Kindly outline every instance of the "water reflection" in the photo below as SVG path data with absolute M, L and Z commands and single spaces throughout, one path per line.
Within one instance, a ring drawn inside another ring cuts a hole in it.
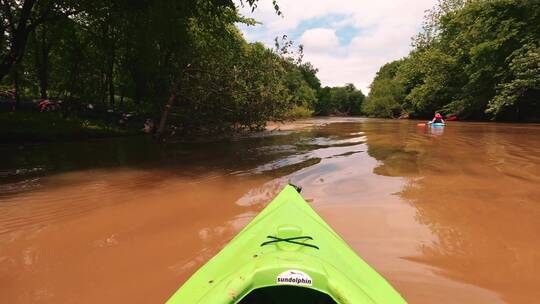
M 540 194 L 540 173 L 538 130 L 533 127 L 526 132 L 520 126 L 506 125 L 456 124 L 448 126 L 453 131 L 445 134 L 443 142 L 420 136 L 400 136 L 400 132 L 373 135 L 374 140 L 368 135 L 369 153 L 383 163 L 373 171 L 377 174 L 408 177 L 408 182 L 400 196 L 414 206 L 418 220 L 429 227 L 437 237 L 436 241 L 421 247 L 421 254 L 411 259 L 445 270 L 444 274 L 450 278 L 496 291 L 509 303 L 533 303 L 540 295 L 536 287 L 540 282 L 536 274 L 540 267 L 540 256 L 538 248 L 540 225 L 540 207 L 537 200 Z M 378 142 L 375 147 L 369 143 Z M 433 135 L 433 130 L 427 133 Z
M 429 129 L 429 133 L 434 136 L 442 136 L 444 133 L 445 127 L 432 127 L 430 128 Z

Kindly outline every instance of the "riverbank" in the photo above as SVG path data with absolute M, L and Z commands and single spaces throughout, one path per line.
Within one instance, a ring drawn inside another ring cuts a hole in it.
M 91 119 L 87 114 L 84 118 L 71 116 L 65 119 L 61 112 L 46 112 L 28 111 L 9 112 L 0 112 L 0 143 L 6 144 L 13 143 L 40 143 L 62 141 L 83 140 L 144 134 L 141 130 L 143 126 L 143 120 L 140 115 L 132 117 L 132 121 L 126 122 L 123 127 L 114 122 L 114 115 L 93 115 L 98 118 Z M 225 132 L 221 134 L 188 133 L 182 134 L 175 132 L 167 135 L 176 141 L 180 138 L 191 141 L 199 141 L 198 137 L 202 137 L 214 140 L 218 138 L 235 136 L 234 132 Z M 314 112 L 304 107 L 294 107 L 286 116 L 285 121 L 290 122 L 300 119 L 309 119 Z M 238 132 L 239 135 L 245 132 Z M 136 127 L 140 124 L 140 128 Z
M 47 142 L 73 140 L 82 140 L 94 138 L 100 138 L 133 135 L 139 133 L 135 130 L 129 129 L 124 129 L 116 126 L 112 126 L 98 120 L 94 120 L 75 118 L 63 118 L 61 114 L 56 112 L 47 112 L 43 113 L 35 112 L 13 112 L 9 113 L 2 113 L 0 116 L 0 143 L 22 143 Z

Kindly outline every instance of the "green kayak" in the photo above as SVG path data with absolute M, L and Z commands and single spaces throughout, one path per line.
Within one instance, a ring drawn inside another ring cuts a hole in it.
M 189 304 L 204 303 L 217 304 L 300 303 L 319 304 L 336 303 L 340 304 L 383 303 L 406 303 L 402 297 L 391 287 L 387 281 L 358 256 L 304 200 L 294 186 L 287 185 L 273 201 L 215 256 L 198 270 L 168 301 L 169 304 Z

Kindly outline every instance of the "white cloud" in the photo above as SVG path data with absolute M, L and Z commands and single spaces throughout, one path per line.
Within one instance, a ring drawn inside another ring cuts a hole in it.
M 342 85 L 346 83 L 353 83 L 367 93 L 368 87 L 381 65 L 407 55 L 410 50 L 410 39 L 420 28 L 425 10 L 429 9 L 436 4 L 438 0 L 379 0 L 375 1 L 343 0 L 277 0 L 285 17 L 276 16 L 271 0 L 260 0 L 256 11 L 252 14 L 250 9 L 245 8 L 241 10 L 244 15 L 254 18 L 264 24 L 257 27 L 240 27 L 249 41 L 261 41 L 271 46 L 274 37 L 286 34 L 297 33 L 296 40 L 304 44 L 305 60 L 313 63 L 319 70 L 318 75 L 324 85 Z M 355 27 L 356 33 L 349 43 L 340 43 L 343 38 L 338 30 L 344 26 Z M 342 19 L 332 21 L 327 24 L 312 24 L 306 29 L 304 21 L 323 20 L 328 16 L 340 16 Z
M 302 35 L 299 40 L 304 46 L 305 48 L 316 51 L 333 49 L 339 47 L 339 42 L 335 32 L 333 29 L 319 28 L 313 28 L 305 31 Z

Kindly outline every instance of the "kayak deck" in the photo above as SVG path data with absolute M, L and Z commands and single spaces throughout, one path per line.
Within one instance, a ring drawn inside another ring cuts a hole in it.
M 183 303 L 219 303 L 226 304 L 243 303 L 335 303 L 339 304 L 352 303 L 406 303 L 401 297 L 382 277 L 360 258 L 353 251 L 315 212 L 304 200 L 292 186 L 286 186 L 273 201 L 215 256 L 198 270 L 169 300 L 168 304 Z M 316 301 L 310 301 L 308 297 L 316 297 Z

